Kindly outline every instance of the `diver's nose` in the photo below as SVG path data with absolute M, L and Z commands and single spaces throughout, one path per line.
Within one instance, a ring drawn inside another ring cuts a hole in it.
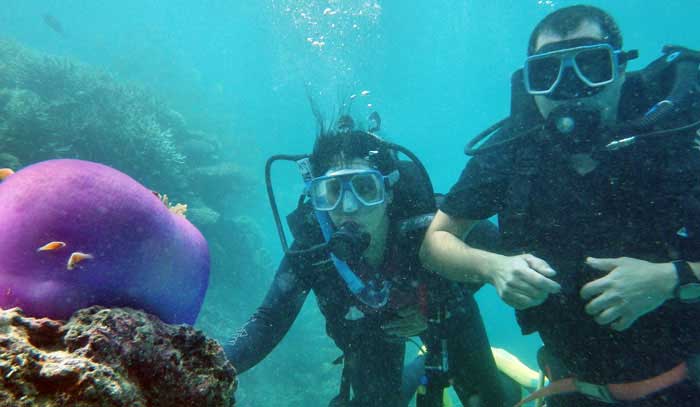
M 342 204 L 344 213 L 352 213 L 356 212 L 359 208 L 359 203 L 354 195 L 351 191 L 345 191 L 343 195 L 343 199 Z
M 566 67 L 562 73 L 562 78 L 550 96 L 551 99 L 556 100 L 569 100 L 591 96 L 599 92 L 603 88 L 599 87 L 593 88 L 585 84 L 574 70 L 572 67 Z

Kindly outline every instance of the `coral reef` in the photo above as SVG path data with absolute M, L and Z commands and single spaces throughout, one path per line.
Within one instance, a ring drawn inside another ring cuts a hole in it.
M 0 310 L 0 407 L 28 407 L 32 406 L 55 407 L 120 407 L 124 406 L 143 407 L 198 406 L 229 407 L 234 405 L 233 395 L 237 384 L 235 370 L 226 359 L 220 346 L 200 332 L 186 326 L 167 325 L 151 315 L 126 308 L 108 309 L 99 306 L 77 311 L 67 323 L 46 319 L 26 318 L 19 308 Z
M 33 52 L 10 40 L 0 40 L 0 104 L 0 151 L 15 155 L 24 164 L 55 158 L 78 158 L 109 164 L 136 177 L 154 188 L 177 185 L 182 186 L 183 175 L 186 171 L 185 158 L 175 147 L 173 132 L 185 130 L 180 117 L 174 113 L 161 101 L 139 87 L 121 85 L 107 73 L 84 66 L 67 58 L 44 56 Z
M 246 189 L 253 184 L 250 177 L 234 165 L 224 161 L 221 142 L 216 137 L 198 130 L 188 130 L 184 117 L 150 91 L 134 84 L 123 84 L 107 72 L 81 64 L 69 58 L 44 55 L 30 50 L 11 40 L 0 39 L 0 154 L 8 154 L 15 158 L 0 156 L 0 164 L 12 168 L 54 158 L 75 158 L 104 163 L 127 173 L 152 189 L 166 193 L 178 201 L 191 198 L 189 184 L 202 182 L 209 187 L 220 180 L 228 182 L 216 185 L 217 194 L 206 193 L 204 206 L 221 207 L 226 194 Z M 194 193 L 207 192 L 199 187 Z M 217 165 L 223 166 L 215 170 L 209 167 Z
M 255 178 L 249 175 L 236 164 L 228 162 L 223 162 L 197 167 L 190 170 L 188 176 L 191 181 L 191 189 L 204 201 L 215 209 L 219 211 L 223 210 L 227 199 L 233 195 L 238 199 L 244 199 L 256 187 Z

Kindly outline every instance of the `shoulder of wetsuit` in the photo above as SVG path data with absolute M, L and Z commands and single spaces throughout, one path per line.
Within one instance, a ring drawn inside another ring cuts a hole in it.
M 430 184 L 416 164 L 410 161 L 398 161 L 397 165 L 400 176 L 399 180 L 392 189 L 393 193 L 393 199 L 389 214 L 391 219 L 402 220 L 427 213 L 431 212 L 435 212 L 437 208 Z
M 324 241 L 322 232 L 315 215 L 313 208 L 309 202 L 303 202 L 293 211 L 286 217 L 288 226 L 295 242 L 298 248 L 307 248 L 320 243 Z
M 677 46 L 665 46 L 661 56 L 642 69 L 627 73 L 621 96 L 619 112 L 619 132 L 634 135 L 654 133 L 658 131 L 673 135 L 673 137 L 663 137 L 663 149 L 658 149 L 658 143 L 640 143 L 635 149 L 644 154 L 675 154 L 674 151 L 681 151 L 695 146 L 697 124 L 700 120 L 700 78 L 698 74 L 700 66 L 700 52 Z
M 294 240 L 291 249 L 295 251 L 305 250 L 324 243 L 324 238 L 313 209 L 309 202 L 303 202 L 293 211 L 287 217 L 287 223 Z M 287 254 L 288 259 L 293 269 L 303 278 L 306 273 L 303 271 L 315 269 L 318 266 L 326 263 L 330 260 L 328 248 L 320 248 L 306 253 Z
M 700 52 L 685 47 L 673 45 L 665 45 L 662 50 L 662 55 L 638 71 L 631 71 L 627 73 L 622 95 L 621 116 L 631 118 L 639 117 L 648 114 L 648 110 L 656 103 L 663 100 L 671 100 L 681 105 L 675 107 L 675 113 L 669 119 L 665 119 L 656 127 L 663 128 L 669 124 L 673 125 L 673 119 L 678 119 L 679 125 L 688 120 L 688 115 L 697 119 L 700 114 L 700 93 L 698 89 L 700 85 L 699 69 L 700 65 Z
M 650 81 L 660 72 L 684 62 L 690 62 L 696 64 L 700 64 L 700 52 L 686 47 L 675 45 L 665 45 L 662 49 L 662 55 L 650 63 L 645 67 L 639 71 L 644 76 L 645 80 Z

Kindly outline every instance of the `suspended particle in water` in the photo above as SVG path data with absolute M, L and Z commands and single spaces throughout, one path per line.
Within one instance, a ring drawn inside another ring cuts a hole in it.
M 356 94 L 352 94 L 351 96 L 350 94 L 350 99 L 353 100 L 358 96 Z
M 359 93 L 363 96 L 368 96 L 370 93 L 370 91 L 368 90 L 364 90 Z
M 373 106 L 373 105 L 374 104 L 370 103 L 366 105 L 368 106 L 367 107 L 371 109 Z
M 312 43 L 314 41 L 312 37 L 307 37 L 306 40 L 307 42 Z

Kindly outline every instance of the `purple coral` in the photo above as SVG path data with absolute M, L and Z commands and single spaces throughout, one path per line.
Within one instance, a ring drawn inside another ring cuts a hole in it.
M 208 285 L 209 255 L 207 244 L 200 232 L 182 216 L 173 213 L 149 190 L 128 176 L 108 166 L 80 160 L 50 160 L 26 167 L 0 183 L 0 308 L 21 307 L 27 315 L 66 320 L 75 311 L 92 305 L 139 308 L 158 316 L 167 323 L 195 323 Z M 67 269 L 68 260 L 73 252 L 87 253 L 93 257 L 82 261 L 72 270 Z M 36 250 L 52 241 L 65 242 L 66 246 L 55 250 L 41 251 Z

